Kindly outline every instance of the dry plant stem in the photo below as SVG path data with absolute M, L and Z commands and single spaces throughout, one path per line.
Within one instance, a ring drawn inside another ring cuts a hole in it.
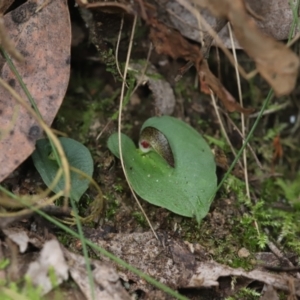
M 56 129 L 52 128 L 51 131 L 52 129 L 53 134 L 65 137 L 69 137 L 68 136 L 67 134 Z
M 153 47 L 152 43 L 150 43 L 148 51 L 145 65 L 141 73 L 141 75 L 137 83 L 130 96 L 131 96 L 135 93 L 138 88 L 143 82 L 145 73 L 146 73 L 149 61 L 150 61 L 150 57 L 153 49 Z
M 287 263 L 290 267 L 294 267 L 294 265 L 292 263 L 282 252 L 272 241 L 268 240 L 268 246 L 272 252 L 281 262 L 283 261 Z M 264 230 L 267 235 L 269 236 L 270 234 L 269 230 L 266 227 Z M 300 274 L 298 271 L 296 275 L 298 279 L 299 277 L 300 279 Z
M 223 110 L 219 108 L 226 117 L 235 130 L 239 133 L 240 136 L 243 140 L 243 136 L 242 133 L 236 125 L 232 120 L 228 114 L 228 113 Z M 257 164 L 262 171 L 263 167 L 260 162 L 252 147 L 249 142 L 247 145 L 247 146 L 249 149 L 255 160 Z
M 126 82 L 120 69 L 118 58 L 119 45 L 120 43 L 121 37 L 124 21 L 124 14 L 122 14 L 121 23 L 120 22 L 120 27 L 117 40 L 115 52 L 115 61 L 118 72 L 122 79 L 122 80 Z
M 233 36 L 231 28 L 230 23 L 228 23 L 228 27 L 232 48 L 233 54 L 235 61 L 234 67 L 235 67 L 237 82 L 239 98 L 241 106 L 243 107 L 243 101 L 241 87 L 241 83 L 239 74 L 238 69 L 238 63 L 236 53 L 235 44 L 234 46 Z M 246 187 L 246 191 L 248 199 L 250 199 L 250 193 L 248 176 L 247 161 L 247 156 L 246 147 L 243 151 L 244 172 L 244 174 Z M 242 133 L 243 143 L 245 139 L 245 119 L 244 114 L 241 113 Z
M 291 41 L 287 43 L 287 46 L 290 47 L 300 38 L 300 33 L 297 33 Z
M 220 115 L 219 110 L 216 103 L 216 99 L 215 98 L 212 90 L 210 90 L 210 94 L 214 108 L 215 111 L 221 128 L 221 131 L 231 149 L 231 150 L 235 157 L 237 156 L 237 154 L 226 132 L 222 119 Z M 244 169 L 242 164 L 241 163 L 239 159 L 238 162 L 238 163 L 241 169 Z
M 51 0 L 46 0 L 38 7 L 37 8 L 35 12 L 36 13 L 43 9 L 43 8 L 49 4 Z
M 101 131 L 96 138 L 97 141 L 99 138 L 100 138 L 107 128 L 112 121 L 113 120 L 109 120 L 102 130 Z
M 5 197 L 1 196 L 0 201 L 0 205 L 7 208 L 14 209 L 27 207 L 28 205 L 32 205 L 36 204 L 39 200 L 46 198 L 52 191 L 57 184 L 62 174 L 62 169 L 60 168 L 57 173 L 50 186 L 43 192 L 37 195 L 31 196 L 24 196 L 20 197 L 20 200 L 9 198 L 6 199 Z M 8 214 L 7 212 L 6 216 L 10 216 L 9 212 Z
M 219 49 L 220 48 L 216 47 L 216 56 L 217 60 L 218 72 L 218 77 L 220 81 L 222 81 L 221 68 L 221 63 Z
M 82 223 L 92 222 L 96 216 L 100 216 L 103 211 L 104 205 L 104 203 L 102 191 L 98 184 L 96 183 L 94 179 L 87 174 L 80 170 L 71 166 L 70 165 L 70 170 L 73 172 L 78 174 L 84 178 L 85 178 L 94 186 L 98 193 L 91 204 L 90 205 L 90 210 L 91 212 L 89 216 L 83 217 L 78 216 L 80 219 Z M 76 218 L 70 218 L 67 224 L 72 225 L 76 225 Z M 73 214 L 74 216 L 74 212 L 73 210 Z M 66 223 L 67 223 L 67 222 L 63 222 Z
M 188 61 L 185 65 L 178 70 L 176 76 L 174 80 L 176 81 L 174 82 L 178 82 L 183 76 L 194 64 L 192 61 Z
M 123 102 L 125 90 L 125 80 L 127 76 L 128 67 L 131 54 L 132 47 L 135 29 L 136 27 L 137 17 L 135 14 L 132 29 L 126 60 L 123 77 L 124 79 L 122 83 L 119 108 L 118 125 L 118 135 L 119 151 L 121 164 L 124 174 L 126 180 L 133 196 L 137 203 L 137 204 L 145 217 L 156 239 L 158 240 L 158 237 L 153 228 L 150 222 L 137 197 L 131 185 L 127 174 L 126 171 L 124 163 L 122 150 L 121 135 L 121 129 L 122 121 L 121 123 L 122 116 L 122 112 Z
M 284 109 L 290 105 L 290 102 L 286 102 L 282 104 L 281 104 L 276 107 L 272 108 L 269 109 L 264 111 L 263 116 L 277 112 L 283 109 Z M 259 114 L 259 112 L 255 113 L 254 113 L 250 115 L 249 114 L 249 118 L 256 118 Z
M 0 78 L 0 85 L 1 85 L 14 97 L 16 101 L 26 109 L 38 123 L 46 133 L 47 135 L 52 141 L 56 148 L 61 160 L 62 165 L 63 173 L 65 177 L 65 185 L 63 194 L 66 198 L 69 197 L 71 185 L 70 173 L 68 161 L 66 157 L 62 147 L 59 141 L 48 126 L 42 119 L 37 116 L 35 112 L 28 103 L 23 100 L 20 95 L 13 90 L 12 87 Z
M 28 209 L 24 209 L 20 211 L 16 212 L 4 213 L 0 213 L 0 217 L 14 217 L 23 216 L 32 213 L 33 209 L 36 210 L 42 208 L 51 204 L 56 200 L 63 196 L 63 191 L 60 192 L 56 194 L 52 197 L 40 204 L 35 205 Z M 28 206 L 28 204 L 26 204 L 24 205 Z
M 233 54 L 235 62 L 234 64 L 236 73 L 238 89 L 240 103 L 242 107 L 243 106 L 242 95 L 241 89 L 240 78 L 238 70 L 238 63 L 235 49 L 234 44 L 232 32 L 230 24 L 228 22 L 228 27 L 231 41 Z M 250 194 L 249 183 L 247 165 L 247 159 L 246 146 L 243 151 L 244 171 L 245 183 L 246 189 L 246 193 L 249 200 L 250 198 Z M 241 114 L 242 129 L 242 133 L 243 143 L 245 143 L 245 123 L 244 114 Z M 258 235 L 260 235 L 260 232 L 258 224 L 255 218 L 254 222 Z
M 78 5 L 83 6 L 86 8 L 90 8 L 105 7 L 118 7 L 122 9 L 128 13 L 131 14 L 133 13 L 131 5 L 128 5 L 116 2 L 104 2 L 90 3 L 86 4 L 79 0 L 77 0 Z

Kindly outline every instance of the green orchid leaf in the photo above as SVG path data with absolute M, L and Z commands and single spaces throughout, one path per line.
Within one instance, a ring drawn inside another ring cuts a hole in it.
M 171 167 L 158 153 L 151 151 L 147 153 L 143 153 L 138 149 L 130 138 L 123 134 L 121 136 L 122 152 L 126 170 L 131 184 L 136 193 L 142 198 L 152 204 L 163 207 L 177 214 L 188 217 L 195 217 L 199 223 L 207 214 L 211 203 L 214 197 L 217 185 L 216 166 L 212 152 L 207 143 L 198 132 L 184 122 L 168 116 L 150 118 L 143 125 L 141 131 L 147 127 L 153 127 L 163 133 L 167 139 L 174 155 L 175 167 Z M 111 135 L 108 141 L 108 147 L 113 154 L 119 158 L 118 134 Z
M 51 146 L 48 139 L 42 139 L 37 141 L 36 145 L 36 149 L 32 155 L 33 161 L 35 166 L 42 178 L 44 182 L 49 188 L 58 171 L 59 167 L 51 150 Z M 93 160 L 89 150 L 82 144 L 70 138 L 61 137 L 59 140 L 62 146 L 70 166 L 80 170 L 88 175 L 92 178 L 93 172 Z M 71 186 L 70 197 L 77 201 L 79 201 L 84 192 L 86 191 L 89 185 L 89 180 L 83 177 L 79 174 L 71 171 Z M 62 176 L 53 190 L 56 194 L 57 193 L 63 190 L 66 182 Z

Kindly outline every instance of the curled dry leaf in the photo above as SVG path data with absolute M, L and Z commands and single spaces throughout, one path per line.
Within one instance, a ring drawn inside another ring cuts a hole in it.
M 51 124 L 61 104 L 67 88 L 70 69 L 70 55 L 71 33 L 69 14 L 66 0 L 52 0 L 36 13 L 40 0 L 30 0 L 5 16 L 4 17 L 4 24 L 10 39 L 15 45 L 16 49 L 22 54 L 25 59 L 23 63 L 14 62 L 17 69 L 35 101 L 42 116 L 47 124 Z M 0 182 L 6 177 L 32 153 L 35 147 L 35 142 L 42 134 L 42 129 L 27 111 L 19 105 L 6 89 L 0 87 L 0 170 Z M 6 62 L 1 69 L 1 78 L 6 82 L 27 101 L 26 96 Z
M 273 88 L 276 95 L 280 96 L 288 94 L 294 89 L 297 77 L 299 66 L 299 58 L 285 45 L 262 33 L 247 11 L 245 4 L 243 0 L 234 1 L 230 0 L 195 0 L 193 1 L 203 7 L 209 8 L 217 17 L 224 17 L 228 19 L 232 25 L 235 36 L 244 50 L 255 62 L 258 70 L 261 75 L 270 85 Z
M 241 113 L 248 114 L 252 113 L 254 110 L 250 108 L 247 109 L 242 107 L 234 98 L 225 88 L 221 83 L 219 80 L 210 70 L 206 60 L 203 60 L 199 68 L 199 78 L 201 86 L 201 90 L 203 93 L 210 94 L 210 89 L 217 95 L 224 105 L 226 109 L 230 112 L 232 112 L 237 111 Z
M 169 28 L 162 23 L 151 17 L 148 21 L 150 28 L 150 38 L 154 46 L 157 53 L 161 54 L 165 54 L 170 56 L 174 59 L 183 58 L 188 61 L 192 61 L 195 65 L 195 66 L 199 65 L 203 57 L 199 47 L 190 43 L 177 31 Z

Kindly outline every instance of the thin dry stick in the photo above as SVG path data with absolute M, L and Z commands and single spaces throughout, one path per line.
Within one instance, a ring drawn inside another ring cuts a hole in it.
M 291 105 L 291 103 L 287 101 L 287 102 L 277 105 L 279 106 L 273 107 L 271 108 L 266 110 L 263 112 L 263 116 L 277 112 L 284 109 L 290 105 Z M 249 114 L 249 118 L 257 118 L 257 117 L 259 114 L 259 112 L 255 113 L 254 113 L 250 115 Z
M 293 39 L 289 42 L 287 44 L 288 47 L 292 47 L 290 46 L 293 45 L 300 37 L 300 33 L 297 33 Z
M 210 94 L 214 108 L 215 111 L 221 128 L 222 133 L 231 149 L 231 150 L 235 157 L 236 157 L 236 152 L 228 136 L 223 123 L 222 119 L 220 115 L 219 110 L 217 106 L 215 98 L 212 90 L 210 90 Z M 243 165 L 241 163 L 239 159 L 238 162 L 238 163 L 241 168 L 242 169 L 243 169 Z
M 91 3 L 87 3 L 84 1 L 80 0 L 76 0 L 76 1 L 79 6 L 83 6 L 85 8 L 89 8 L 106 7 L 117 7 L 122 9 L 128 13 L 128 14 L 132 14 L 133 12 L 132 6 L 131 5 L 127 5 L 122 3 L 114 2 L 103 2 Z
M 137 83 L 131 94 L 132 96 L 136 91 L 139 86 L 140 86 L 144 79 L 144 76 L 147 70 L 148 65 L 150 58 L 153 48 L 153 46 L 151 42 L 148 50 L 148 51 L 145 65 L 141 73 L 141 74 L 140 78 L 139 78 Z
M 290 267 L 294 267 L 294 265 L 292 263 L 284 254 L 272 241 L 268 240 L 268 246 L 275 256 L 281 260 L 281 261 L 285 261 Z M 270 233 L 268 229 L 266 227 L 264 230 L 268 237 L 270 234 Z M 300 274 L 298 271 L 296 275 L 298 279 L 299 277 L 300 279 Z
M 123 79 L 121 91 L 119 108 L 118 125 L 118 136 L 119 150 L 121 165 L 127 182 L 133 196 L 146 219 L 153 233 L 158 241 L 158 237 L 151 224 L 137 197 L 130 183 L 125 167 L 124 163 L 122 150 L 121 135 L 121 125 L 123 101 L 124 97 L 125 87 L 125 80 L 124 81 Z M 128 49 L 125 66 L 123 77 L 125 79 L 126 79 L 127 75 L 128 67 L 131 54 L 132 47 L 135 29 L 136 28 L 137 16 L 135 15 L 133 23 L 132 28 Z
M 226 117 L 232 126 L 233 126 L 234 130 L 236 130 L 243 139 L 243 137 L 242 133 L 230 117 L 227 112 L 226 112 L 220 108 L 219 108 L 221 111 Z M 263 167 L 256 154 L 250 144 L 249 142 L 247 145 L 247 147 L 248 147 L 256 162 L 260 169 L 263 169 Z
M 108 126 L 112 121 L 113 120 L 109 120 L 101 131 L 96 138 L 97 141 L 102 135 L 107 128 Z
M 115 61 L 117 69 L 119 73 L 119 74 L 123 80 L 124 82 L 125 80 L 125 78 L 124 80 L 123 75 L 120 69 L 119 65 L 118 56 L 119 46 L 121 38 L 122 31 L 124 22 L 124 14 L 122 14 L 122 15 L 118 37 L 116 45 L 115 54 Z
M 238 69 L 238 65 L 235 47 L 231 28 L 230 23 L 228 23 L 228 27 L 230 38 L 231 41 L 233 54 L 235 62 L 234 66 L 235 68 L 237 80 L 238 91 L 240 103 L 243 108 L 243 100 L 241 88 L 241 83 Z M 248 178 L 247 159 L 247 154 L 246 147 L 243 152 L 244 172 L 245 181 L 246 187 L 246 191 L 248 199 L 250 199 L 249 179 Z M 245 142 L 245 118 L 243 113 L 241 113 L 242 133 L 243 142 Z
M 38 204 L 39 201 L 48 197 L 49 193 L 50 194 L 57 184 L 62 174 L 62 169 L 60 168 L 56 174 L 55 177 L 48 188 L 40 194 L 31 196 L 26 195 L 18 197 L 18 200 L 13 198 L 8 198 L 8 202 L 7 199 L 1 195 L 0 204 L 5 207 L 12 209 L 28 207 L 26 206 L 30 205 L 34 206 L 32 205 Z M 15 213 L 7 212 L 6 212 L 2 214 L 6 217 L 15 216 Z M 31 209 L 26 209 L 28 210 L 23 210 L 20 212 L 26 214 L 31 211 Z M 52 204 L 57 198 L 56 194 L 54 199 L 52 196 L 49 200 L 49 202 L 51 198 Z M 39 203 L 44 205 L 45 204 L 44 200 L 43 203 Z M 61 194 L 63 192 L 60 192 L 60 196 Z
M 241 89 L 240 78 L 238 70 L 238 64 L 237 59 L 233 38 L 231 27 L 229 23 L 228 22 L 228 27 L 231 41 L 232 45 L 232 49 L 235 61 L 234 65 L 235 67 L 236 72 L 238 89 L 241 106 L 243 106 L 242 95 Z M 243 152 L 244 170 L 245 181 L 247 197 L 250 199 L 250 194 L 249 183 L 247 165 L 247 160 L 246 147 Z M 241 113 L 243 143 L 245 143 L 245 124 L 244 115 Z M 260 235 L 260 232 L 258 224 L 255 218 L 254 222 L 258 235 Z

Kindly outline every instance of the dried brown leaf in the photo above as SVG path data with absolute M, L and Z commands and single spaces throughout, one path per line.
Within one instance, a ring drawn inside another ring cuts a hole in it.
M 68 84 L 70 68 L 70 55 L 71 33 L 69 14 L 66 0 L 52 0 L 37 13 L 36 13 L 40 0 L 30 0 L 4 17 L 4 22 L 10 39 L 25 58 L 25 63 L 14 62 L 16 67 L 33 97 L 46 123 L 51 124 L 62 102 Z M 29 114 L 21 107 L 16 102 L 8 91 L 1 87 L 0 94 L 0 182 L 6 177 L 33 152 L 36 140 L 42 136 L 42 130 Z M 1 78 L 17 91 L 23 98 L 27 99 L 15 76 L 5 62 L 1 70 Z
M 174 59 L 182 58 L 188 61 L 192 61 L 195 65 L 199 65 L 202 59 L 203 59 L 201 51 L 199 47 L 188 42 L 181 34 L 181 33 L 173 29 L 169 28 L 162 23 L 153 18 L 149 20 L 150 30 L 150 38 L 152 42 L 157 53 L 171 56 Z
M 231 112 L 237 111 L 241 113 L 248 114 L 252 113 L 255 110 L 250 108 L 249 109 L 243 108 L 235 99 L 225 88 L 221 83 L 219 80 L 210 70 L 206 60 L 203 60 L 200 66 L 198 71 L 201 88 L 202 93 L 210 94 L 210 89 L 215 93 L 222 102 L 227 110 Z

